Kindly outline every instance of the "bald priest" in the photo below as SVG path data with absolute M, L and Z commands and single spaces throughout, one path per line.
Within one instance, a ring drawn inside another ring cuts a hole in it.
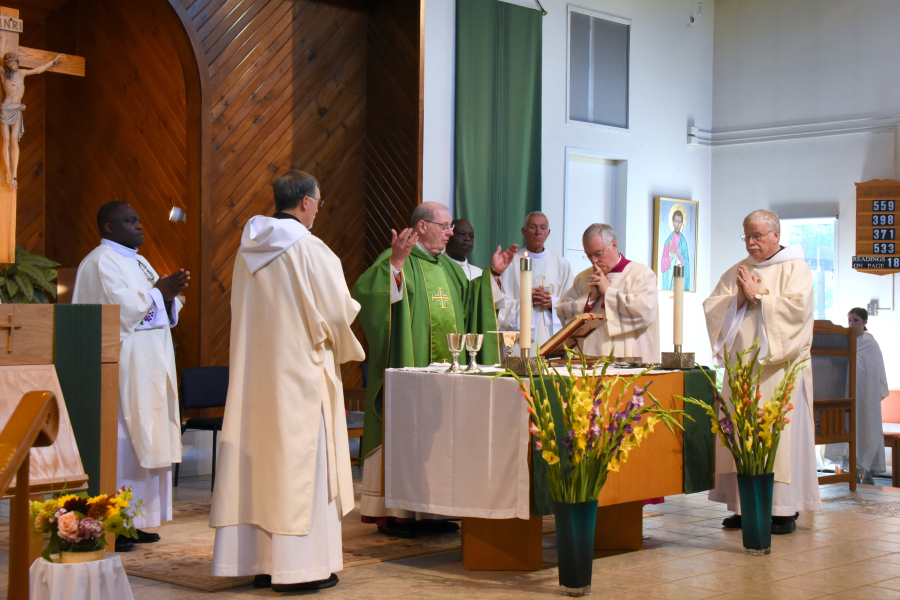
M 493 256 L 491 268 L 470 281 L 460 265 L 442 254 L 454 229 L 447 206 L 432 202 L 424 202 L 411 214 L 410 227 L 398 233 L 392 230 L 392 244 L 358 280 L 352 294 L 361 305 L 360 318 L 369 346 L 370 360 L 362 451 L 364 462 L 361 514 L 364 522 L 377 523 L 380 532 L 395 536 L 412 537 L 428 527 L 429 523 L 415 523 L 417 515 L 409 511 L 386 508 L 382 490 L 382 443 L 383 385 L 385 368 L 420 367 L 451 359 L 445 333 L 483 333 L 498 330 L 494 303 L 500 299 L 498 283 L 500 274 L 509 266 L 517 249 L 515 245 L 503 252 L 499 246 Z M 495 335 L 484 341 L 479 360 L 482 364 L 496 364 L 499 360 L 499 341 Z
M 171 275 L 159 277 L 148 261 L 137 253 L 144 240 L 144 233 L 139 214 L 126 202 L 114 201 L 104 204 L 98 211 L 97 219 L 101 242 L 81 263 L 77 271 L 72 302 L 76 304 L 116 304 L 120 306 L 120 336 L 117 471 L 117 486 L 133 486 L 134 497 L 143 501 L 142 516 L 135 518 L 139 543 L 159 541 L 159 534 L 141 531 L 143 527 L 153 528 L 172 518 L 172 490 L 171 467 L 182 460 L 181 434 L 174 349 L 170 328 L 177 325 L 181 302 L 177 295 L 188 285 L 189 273 L 182 269 Z M 116 542 L 117 551 L 129 551 L 127 539 L 121 536 Z
M 210 522 L 216 529 L 212 574 L 218 576 L 256 576 L 254 584 L 281 592 L 324 589 L 336 585 L 343 565 L 341 519 L 355 507 L 340 368 L 342 363 L 364 360 L 363 350 L 350 327 L 360 307 L 350 296 L 339 258 L 310 230 L 323 200 L 315 177 L 293 169 L 273 183 L 276 212 L 273 217 L 255 216 L 246 223 L 234 267 L 231 304 L 232 308 L 229 384 Z

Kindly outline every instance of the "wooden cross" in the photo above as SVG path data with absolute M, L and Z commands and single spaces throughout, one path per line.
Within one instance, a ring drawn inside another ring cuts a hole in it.
M 23 31 L 23 21 L 18 19 L 19 10 L 0 6 L 0 63 L 7 52 L 17 55 L 20 68 L 26 70 L 38 68 L 54 61 L 58 53 L 18 46 L 19 36 Z M 0 263 L 13 263 L 15 259 L 16 225 L 16 189 L 7 184 L 5 175 L 6 171 L 6 151 L 0 138 Z M 85 76 L 85 62 L 83 57 L 63 55 L 60 62 L 48 67 L 47 71 L 79 76 Z M 18 132 L 13 130 L 9 145 L 14 143 L 18 154 Z M 18 128 L 0 124 L 0 127 L 8 127 L 14 130 Z M 15 177 L 15 168 L 10 169 Z M 6 91 L 2 100 L 6 102 Z M 12 160 L 14 168 L 17 160 Z
M 438 294 L 434 295 L 431 299 L 441 303 L 441 309 L 445 309 L 445 303 L 451 299 L 445 295 L 441 287 L 439 287 Z
M 0 328 L 8 329 L 8 334 L 7 353 L 11 353 L 12 349 L 13 334 L 15 329 L 21 328 L 21 325 L 15 324 L 13 322 L 13 315 L 9 314 L 6 322 L 0 323 Z

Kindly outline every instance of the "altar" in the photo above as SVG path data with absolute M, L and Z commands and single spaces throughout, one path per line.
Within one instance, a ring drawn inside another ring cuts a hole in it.
M 473 570 L 536 570 L 541 568 L 542 517 L 553 512 L 545 477 L 546 466 L 533 450 L 526 405 L 516 380 L 510 377 L 493 378 L 494 372 L 477 375 L 451 375 L 427 369 L 390 369 L 385 372 L 384 403 L 384 492 L 387 507 L 463 518 L 462 543 L 464 567 Z M 711 489 L 714 481 L 714 440 L 705 415 L 689 404 L 685 432 L 671 433 L 662 425 L 633 453 L 618 473 L 610 473 L 599 499 L 595 548 L 605 550 L 641 550 L 642 524 L 642 500 Z M 687 395 L 711 401 L 713 392 L 700 369 L 681 371 L 650 371 L 637 381 L 642 387 L 651 383 L 649 391 L 665 408 L 685 408 L 677 396 Z M 609 369 L 608 380 L 618 374 L 630 378 L 639 369 Z M 626 401 L 633 390 L 626 390 Z

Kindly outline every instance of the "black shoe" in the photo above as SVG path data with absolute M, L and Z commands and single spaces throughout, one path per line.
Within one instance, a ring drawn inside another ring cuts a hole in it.
M 156 533 L 152 533 L 137 529 L 137 539 L 134 539 L 133 542 L 138 544 L 155 543 L 160 541 L 160 536 Z
M 742 529 L 742 520 L 741 515 L 734 514 L 729 517 L 725 518 L 722 522 L 723 528 L 728 529 Z
M 800 515 L 799 516 L 799 512 L 795 512 L 795 515 L 792 517 L 793 521 L 797 521 Z
M 417 529 L 411 523 L 399 523 L 390 521 L 387 526 L 378 526 L 377 530 L 380 533 L 392 537 L 404 539 L 411 539 L 417 537 L 418 533 Z
M 429 535 L 445 533 L 453 533 L 460 530 L 460 525 L 452 521 L 444 520 L 422 520 L 416 522 L 417 528 L 424 534 Z
M 271 575 L 255 575 L 253 585 L 254 588 L 271 588 Z
M 796 528 L 795 517 L 784 517 L 772 516 L 772 534 L 783 535 L 792 533 Z
M 115 552 L 127 552 L 131 551 L 135 549 L 134 543 L 132 539 L 120 535 L 116 538 L 115 543 Z
M 276 592 L 312 591 L 328 589 L 336 586 L 339 580 L 336 574 L 332 574 L 329 578 L 322 580 L 292 584 L 272 584 L 271 589 Z

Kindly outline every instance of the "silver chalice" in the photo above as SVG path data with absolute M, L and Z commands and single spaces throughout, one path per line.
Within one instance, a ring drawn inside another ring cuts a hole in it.
M 448 346 L 453 358 L 452 365 L 447 369 L 446 373 L 461 373 L 463 370 L 458 361 L 460 352 L 465 348 L 467 334 L 449 333 L 446 335 Z
M 466 348 L 470 356 L 468 367 L 465 370 L 466 373 L 478 373 L 483 372 L 478 367 L 476 361 L 477 352 L 481 349 L 483 342 L 484 334 L 466 334 Z

